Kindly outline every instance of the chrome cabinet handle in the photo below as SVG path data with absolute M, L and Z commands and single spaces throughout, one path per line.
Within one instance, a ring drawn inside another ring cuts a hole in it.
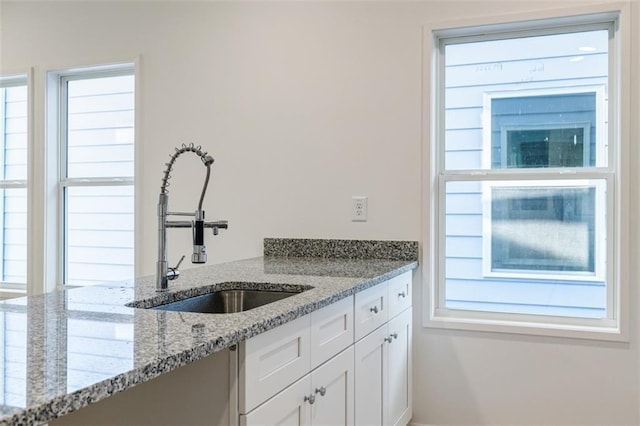
M 304 402 L 309 402 L 309 404 L 313 405 L 315 402 L 316 397 L 314 396 L 316 395 L 312 394 L 308 396 L 305 396 L 304 398 Z
M 393 339 L 390 337 L 385 337 L 384 340 L 385 341 L 388 343 L 392 343 Z
M 403 292 L 398 293 L 398 297 L 400 297 L 405 298 L 406 296 L 406 292 L 403 291 Z
M 398 335 L 397 333 L 393 333 L 389 336 L 392 337 L 393 339 L 397 339 Z
M 320 396 L 325 396 L 326 392 L 326 388 L 323 386 L 319 387 L 321 388 L 316 388 L 315 391 L 316 394 L 320 393 Z
M 380 311 L 379 310 L 377 306 L 372 307 L 374 308 L 370 308 L 370 312 L 374 312 L 372 313 L 376 314 Z

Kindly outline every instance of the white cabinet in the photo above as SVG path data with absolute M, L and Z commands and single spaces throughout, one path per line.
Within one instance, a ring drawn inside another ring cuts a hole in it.
M 411 281 L 410 272 L 393 279 L 386 283 L 387 312 L 390 316 L 390 320 L 355 343 L 355 425 L 406 425 L 412 417 L 412 320 L 411 297 Z M 358 331 L 356 322 L 356 336 Z
M 355 295 L 355 339 L 359 340 L 388 321 L 388 305 L 387 301 L 388 295 L 388 290 L 387 281 L 378 285 L 365 290 Z
M 386 326 L 379 328 L 355 344 L 355 421 L 361 425 L 385 425 L 383 409 L 385 399 L 384 386 L 387 380 L 388 369 L 382 367 L 388 357 L 385 339 L 388 335 Z
M 266 401 L 343 350 L 353 345 L 353 297 L 347 297 L 337 302 L 242 342 L 239 346 L 238 357 L 238 414 L 247 414 Z M 286 400 L 286 395 L 280 398 Z M 231 388 L 236 388 L 233 383 Z
M 412 309 L 408 308 L 395 318 L 389 321 L 388 328 L 389 337 L 393 339 L 392 341 L 387 340 L 387 365 L 388 373 L 384 374 L 387 378 L 388 385 L 386 389 L 387 395 L 387 425 L 406 425 L 412 417 Z
M 351 345 L 349 348 L 326 363 L 312 373 L 312 383 L 311 392 L 316 395 L 314 404 L 310 404 L 311 410 L 311 425 L 354 425 L 354 349 Z
M 301 395 L 307 395 L 311 386 L 310 381 L 310 377 L 304 377 L 276 395 L 260 406 L 248 414 L 240 414 L 240 426 L 269 425 L 303 425 L 309 423 L 310 410 L 310 406 Z
M 389 313 L 388 318 L 391 319 L 412 305 L 412 277 L 410 272 L 393 278 L 388 281 L 388 295 Z
M 353 346 L 344 351 L 277 394 L 251 412 L 240 416 L 240 424 L 244 426 L 265 425 L 350 425 L 354 424 L 353 401 L 354 390 L 353 363 Z
M 354 338 L 353 307 L 353 297 L 348 297 L 311 313 L 311 368 L 315 368 L 345 348 L 353 344 Z
M 242 343 L 239 347 L 239 380 L 241 392 L 239 394 L 239 408 L 241 413 L 248 412 L 273 395 L 310 371 L 310 317 L 307 315 L 249 339 Z
M 265 425 L 406 425 L 412 416 L 411 348 L 412 344 L 411 272 L 407 272 L 300 318 L 247 340 L 239 345 L 238 358 L 238 383 L 231 383 L 231 389 L 237 389 L 237 404 L 231 403 L 237 411 L 236 418 L 242 426 Z

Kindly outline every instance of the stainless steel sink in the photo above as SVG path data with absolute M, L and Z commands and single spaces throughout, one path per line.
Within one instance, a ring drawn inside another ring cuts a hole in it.
M 298 294 L 300 292 L 241 289 L 235 289 L 233 290 L 222 290 L 152 307 L 152 309 L 187 312 L 206 313 L 222 314 L 242 312 L 262 306 Z

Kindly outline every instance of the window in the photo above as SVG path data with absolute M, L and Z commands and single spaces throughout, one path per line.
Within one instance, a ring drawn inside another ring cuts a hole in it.
M 605 256 L 599 248 L 606 244 L 606 230 L 603 216 L 595 214 L 597 206 L 606 206 L 605 185 L 596 180 L 562 180 L 564 181 L 502 182 L 484 183 L 483 195 L 487 200 L 483 212 L 487 229 L 482 230 L 485 237 L 483 256 L 484 277 L 547 279 L 604 282 Z
M 26 285 L 27 267 L 27 157 L 28 135 L 28 88 L 26 75 L 0 77 L 0 167 L 0 219 L 2 223 L 0 230 L 0 290 L 24 290 Z
M 60 153 L 58 193 L 60 209 L 59 253 L 61 260 L 59 278 L 64 285 L 86 285 L 134 278 L 134 76 L 132 67 L 121 67 L 117 69 L 89 69 L 55 75 L 59 83 L 59 114 Z
M 546 187 L 523 183 L 516 186 L 503 182 L 483 182 L 483 199 L 491 200 L 483 205 L 483 215 L 486 219 L 483 258 L 484 276 L 520 278 L 551 278 L 581 281 L 604 281 L 605 255 L 595 247 L 605 244 L 606 228 L 603 220 L 597 221 L 594 208 L 605 205 L 605 187 L 594 182 L 574 182 L 586 186 L 564 187 L 553 181 L 548 182 Z M 489 118 L 484 132 L 483 151 L 483 168 L 500 169 L 589 167 L 607 164 L 606 137 L 603 133 L 605 122 L 602 112 L 606 104 L 604 85 L 590 86 L 574 86 L 484 93 L 483 109 Z
M 621 182 L 618 157 L 622 151 L 612 101 L 617 102 L 615 88 L 618 28 L 617 14 L 600 14 L 480 27 L 435 31 L 435 99 L 432 146 L 434 187 L 432 229 L 435 238 L 432 248 L 433 279 L 430 319 L 444 326 L 501 331 L 503 325 L 529 328 L 584 329 L 610 332 L 619 326 L 619 284 L 616 279 L 618 233 L 614 224 L 620 213 L 619 196 L 614 196 Z

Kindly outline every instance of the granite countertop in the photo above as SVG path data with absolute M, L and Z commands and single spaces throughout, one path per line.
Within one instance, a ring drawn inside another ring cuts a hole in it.
M 322 257 L 296 257 L 292 251 L 283 251 L 279 240 L 272 248 L 265 239 L 265 254 L 279 254 L 184 270 L 178 280 L 169 282 L 169 293 L 158 295 L 153 276 L 117 285 L 105 285 L 79 288 L 0 302 L 0 328 L 3 334 L 0 365 L 0 425 L 39 424 L 79 409 L 135 385 L 149 380 L 287 322 L 416 267 L 418 261 L 404 256 L 391 256 L 387 259 L 377 259 Z M 127 307 L 134 300 L 140 307 L 159 297 L 169 300 L 218 288 L 241 286 L 268 288 L 293 285 L 310 288 L 299 294 L 246 312 L 230 314 L 202 314 Z M 339 244 L 328 247 L 329 251 L 342 249 Z M 417 253 L 417 243 L 409 242 L 412 250 Z

